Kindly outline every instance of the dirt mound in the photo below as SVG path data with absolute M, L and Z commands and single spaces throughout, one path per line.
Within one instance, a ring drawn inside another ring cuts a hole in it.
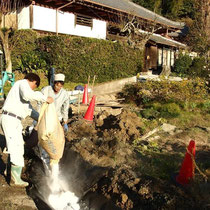
M 139 117 L 134 113 L 128 111 L 124 111 L 117 116 L 109 115 L 105 111 L 96 116 L 96 117 L 92 123 L 79 118 L 71 120 L 69 128 L 70 128 L 67 139 L 72 142 L 72 148 L 76 151 L 80 153 L 83 158 L 91 163 L 96 164 L 100 166 L 107 167 L 113 167 L 118 166 L 125 163 L 129 163 L 135 166 L 135 159 L 132 154 L 133 154 L 133 150 L 129 143 L 131 142 L 140 135 L 140 129 L 142 125 Z
M 199 208 L 200 203 L 195 201 L 193 197 L 189 197 L 190 189 L 181 189 L 181 188 L 163 181 L 159 180 L 152 179 L 151 177 L 138 176 L 131 169 L 122 168 L 112 171 L 110 170 L 92 189 L 92 190 L 104 195 L 111 200 L 118 206 L 122 209 L 185 209 L 194 209 Z
M 110 115 L 105 111 L 103 111 L 97 115 L 93 121 L 94 122 L 89 122 L 85 120 L 84 121 L 80 115 L 80 117 L 76 116 L 71 119 L 69 128 L 70 130 L 66 138 L 70 141 L 75 138 L 79 138 L 79 139 L 84 137 L 89 138 L 94 138 L 94 139 L 99 137 L 111 139 L 116 138 L 124 142 L 129 141 L 131 141 L 138 137 L 141 133 L 141 128 L 143 124 L 142 123 L 140 119 L 136 114 L 126 110 L 123 110 L 118 116 Z

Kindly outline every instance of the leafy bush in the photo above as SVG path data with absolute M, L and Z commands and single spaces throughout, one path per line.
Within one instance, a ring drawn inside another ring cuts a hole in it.
M 201 102 L 196 106 L 199 108 L 203 111 L 209 113 L 210 113 L 210 100 L 205 100 L 207 101 Z
M 181 55 L 183 54 L 179 55 L 179 58 L 175 60 L 174 67 L 173 71 L 178 75 L 180 76 L 184 76 L 189 75 L 190 66 L 192 65 L 192 58 L 191 60 L 190 56 L 186 55 Z
M 186 76 L 190 78 L 200 77 L 202 78 L 206 78 L 208 75 L 208 70 L 206 61 L 204 57 L 197 57 L 192 60 L 188 55 L 180 55 L 180 57 L 175 61 L 174 68 L 173 72 L 180 76 Z
M 194 58 L 191 66 L 189 72 L 189 76 L 192 77 L 200 77 L 204 78 L 207 77 L 208 73 L 208 71 L 206 67 L 207 63 L 206 65 L 205 58 L 203 57 L 197 57 L 199 58 Z
M 144 107 L 147 109 L 142 110 L 141 113 L 142 117 L 143 117 L 150 120 L 160 118 L 173 118 L 179 116 L 181 114 L 181 110 L 178 104 L 174 103 L 169 103 L 163 104 L 157 103 L 153 103 L 146 106 Z
M 13 70 L 19 69 L 20 70 L 24 69 L 24 67 L 22 64 L 22 56 L 27 54 L 30 55 L 37 47 L 36 43 L 37 37 L 38 36 L 36 32 L 32 30 L 18 30 L 16 31 L 15 31 L 13 36 L 11 36 L 10 40 L 10 44 L 12 47 L 12 52 L 11 56 L 12 58 Z
M 166 80 L 156 81 L 149 81 L 149 80 L 143 83 L 138 82 L 140 83 L 126 85 L 120 94 L 121 97 L 124 97 L 126 102 L 134 102 L 138 105 L 143 105 L 151 103 L 158 102 L 162 104 L 167 103 L 171 103 L 173 102 L 181 104 L 192 101 L 194 102 L 199 101 L 206 98 L 208 94 L 205 83 L 204 81 L 198 78 L 197 78 L 193 80 L 188 80 L 178 81 L 180 82 Z
M 160 113 L 156 110 L 152 108 L 148 108 L 146 109 L 145 109 L 141 111 L 141 115 L 142 117 L 150 120 L 158 118 L 160 115 Z
M 47 67 L 46 66 L 46 62 L 42 57 L 37 51 L 33 51 L 29 53 L 23 53 L 25 54 L 21 55 L 21 59 L 18 68 L 19 69 L 23 72 L 25 71 L 30 72 L 34 72 L 34 71 L 38 72 L 39 71 L 47 73 L 46 71 Z
M 160 116 L 164 118 L 171 118 L 179 116 L 181 114 L 181 110 L 179 106 L 180 105 L 178 105 L 174 103 L 169 103 L 167 104 L 163 104 L 160 109 Z

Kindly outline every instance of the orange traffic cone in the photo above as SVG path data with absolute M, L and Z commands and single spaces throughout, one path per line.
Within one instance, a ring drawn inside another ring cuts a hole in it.
M 88 86 L 89 85 L 85 84 L 83 96 L 82 104 L 88 104 L 89 103 L 88 94 Z
M 195 141 L 191 140 L 188 146 L 188 150 L 185 155 L 184 162 L 183 160 L 182 165 L 179 173 L 177 177 L 176 175 L 176 182 L 182 185 L 188 184 L 191 179 L 193 179 L 194 175 L 195 166 L 193 160 L 195 157 Z
M 85 120 L 92 121 L 93 120 L 93 116 L 95 105 L 96 96 L 94 95 L 92 98 L 92 99 L 88 108 L 84 117 Z

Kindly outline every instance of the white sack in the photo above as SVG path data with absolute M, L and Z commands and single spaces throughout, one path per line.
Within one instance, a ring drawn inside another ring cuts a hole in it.
M 49 155 L 51 159 L 58 160 L 62 157 L 64 149 L 65 139 L 64 132 L 57 115 L 54 103 L 50 104 L 44 103 L 41 108 L 40 113 L 39 119 L 36 127 L 37 127 L 38 136 L 39 144 L 44 148 Z

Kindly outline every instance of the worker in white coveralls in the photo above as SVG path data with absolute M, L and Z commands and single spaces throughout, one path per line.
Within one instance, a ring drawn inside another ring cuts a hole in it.
M 41 91 L 45 96 L 49 96 L 53 98 L 57 114 L 60 121 L 63 124 L 64 132 L 66 132 L 68 131 L 68 127 L 67 123 L 68 119 L 69 101 L 69 96 L 67 91 L 63 88 L 65 79 L 65 75 L 60 73 L 59 74 L 55 74 L 54 78 L 54 82 L 52 86 L 48 86 L 44 87 Z M 38 110 L 40 109 L 41 103 L 38 103 Z
M 19 187 L 24 187 L 28 186 L 28 182 L 24 182 L 21 178 L 21 173 L 24 166 L 24 142 L 23 138 L 22 133 L 23 126 L 22 125 L 21 120 L 27 118 L 25 117 L 30 116 L 34 119 L 38 121 L 39 113 L 34 110 L 31 105 L 29 101 L 34 101 L 52 103 L 54 98 L 48 97 L 38 91 L 34 91 L 40 84 L 40 79 L 38 75 L 33 73 L 30 73 L 25 76 L 25 78 L 16 82 L 15 83 L 9 92 L 5 102 L 2 109 L 2 113 L 0 121 L 2 129 L 6 138 L 6 142 L 7 150 L 10 156 L 11 168 L 11 178 L 10 185 L 21 186 Z

